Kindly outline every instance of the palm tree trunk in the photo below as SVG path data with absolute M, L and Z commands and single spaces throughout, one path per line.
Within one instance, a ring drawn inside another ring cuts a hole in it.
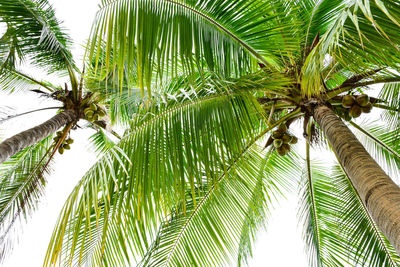
M 326 106 L 322 105 L 316 107 L 313 114 L 315 119 L 319 124 L 331 144 L 347 174 L 357 191 L 375 222 L 400 255 L 400 189 L 375 161 L 368 153 L 362 145 L 344 123 L 334 113 L 331 109 Z
M 4 142 L 0 143 L 0 164 L 23 149 L 40 141 L 63 126 L 74 121 L 78 119 L 73 111 L 63 111 L 42 124 L 22 132 L 12 137 L 5 140 Z

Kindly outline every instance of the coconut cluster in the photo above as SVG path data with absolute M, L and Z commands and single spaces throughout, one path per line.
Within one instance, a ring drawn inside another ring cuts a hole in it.
M 106 112 L 98 105 L 93 103 L 88 106 L 88 107 L 84 109 L 85 119 L 86 119 L 91 122 L 97 121 L 102 117 L 106 115 Z
M 70 145 L 75 141 L 71 138 L 67 138 L 69 139 L 65 139 L 61 145 L 59 146 L 58 151 L 61 154 L 65 153 L 64 152 L 64 150 L 68 150 L 70 149 Z M 57 143 L 60 139 L 62 136 L 62 131 L 59 131 L 54 138 L 55 143 Z
M 343 96 L 342 101 L 342 107 L 343 107 L 348 111 L 343 114 L 344 119 L 349 121 L 351 118 L 355 118 L 359 117 L 362 113 L 370 113 L 372 109 L 373 106 L 368 95 L 364 94 L 362 94 L 357 96 L 351 95 L 349 95 Z
M 298 140 L 295 136 L 291 135 L 287 132 L 288 128 L 287 128 L 286 124 L 280 124 L 277 130 L 273 131 L 271 136 L 273 140 L 273 144 L 277 152 L 280 156 L 283 156 L 290 152 L 291 149 L 290 144 L 296 144 Z

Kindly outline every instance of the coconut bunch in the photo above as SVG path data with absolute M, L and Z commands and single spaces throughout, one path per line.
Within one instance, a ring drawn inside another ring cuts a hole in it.
M 66 138 L 68 139 L 64 139 L 63 143 L 59 146 L 58 151 L 61 154 L 63 154 L 65 150 L 69 150 L 70 149 L 70 145 L 75 141 L 71 138 Z M 64 132 L 60 131 L 58 132 L 57 132 L 55 137 L 54 138 L 54 142 L 57 144 L 61 138 L 63 133 Z
M 106 113 L 104 109 L 98 105 L 94 103 L 91 103 L 88 107 L 84 109 L 85 119 L 91 122 L 98 121 L 98 120 L 106 115 Z
M 290 152 L 291 148 L 290 145 L 292 144 L 296 144 L 298 140 L 297 137 L 294 136 L 288 133 L 288 129 L 286 125 L 287 124 L 280 124 L 277 130 L 273 131 L 271 136 L 272 138 L 273 144 L 277 152 L 280 156 L 283 156 Z
M 359 117 L 362 113 L 370 113 L 372 109 L 373 106 L 368 95 L 364 94 L 362 94 L 357 96 L 351 95 L 347 95 L 343 96 L 342 101 L 342 107 L 346 109 L 345 110 L 348 115 L 344 114 L 344 118 L 349 121 L 351 118 L 355 118 Z

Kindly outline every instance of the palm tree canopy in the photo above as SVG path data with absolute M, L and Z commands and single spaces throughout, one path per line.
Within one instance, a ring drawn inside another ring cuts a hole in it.
M 69 48 L 70 42 L 46 0 L 20 0 L 0 2 L 0 22 L 6 23 L 7 29 L 0 41 L 0 88 L 10 91 L 31 89 L 35 85 L 46 91 L 47 95 L 62 101 L 64 109 L 75 108 L 81 120 L 85 120 L 98 131 L 92 138 L 100 158 L 79 181 L 63 208 L 46 254 L 45 265 L 52 266 L 59 261 L 65 265 L 116 266 L 137 263 L 141 266 L 217 266 L 227 263 L 245 264 L 257 232 L 266 222 L 273 202 L 299 186 L 300 196 L 299 216 L 305 226 L 304 236 L 311 266 L 336 266 L 359 263 L 372 266 L 396 266 L 400 264 L 399 255 L 376 225 L 340 162 L 330 169 L 324 163 L 312 161 L 312 146 L 331 147 L 315 123 L 308 108 L 318 101 L 326 103 L 343 119 L 356 118 L 356 112 L 342 106 L 344 94 L 357 96 L 371 89 L 371 85 L 383 83 L 379 95 L 367 98 L 369 107 L 358 112 L 382 109 L 387 126 L 381 123 L 367 124 L 351 121 L 347 124 L 363 136 L 361 140 L 380 165 L 390 174 L 398 174 L 399 158 L 398 130 L 400 15 L 400 1 L 334 1 L 330 0 L 274 1 L 256 0 L 252 1 L 132 0 L 101 0 L 88 44 L 81 83 Z M 50 138 L 23 150 L 1 166 L 0 199 L 0 225 L 12 226 L 15 217 L 33 210 L 42 189 L 39 183 L 50 156 L 49 152 L 61 146 Z M 68 73 L 72 97 L 67 89 L 34 79 L 18 69 L 18 62 L 27 59 L 49 72 Z M 116 142 L 109 139 L 110 125 L 122 125 L 124 132 Z M 307 140 L 305 150 L 294 127 L 303 128 Z M 95 113 L 107 112 L 107 125 L 93 118 Z M 65 139 L 68 131 L 66 126 L 61 139 Z

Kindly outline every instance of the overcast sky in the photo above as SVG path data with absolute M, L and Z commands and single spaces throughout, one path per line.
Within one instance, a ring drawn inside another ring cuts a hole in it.
M 62 157 L 57 157 L 53 167 L 54 171 L 50 177 L 46 193 L 46 197 L 42 200 L 38 210 L 24 227 L 18 244 L 4 266 L 13 267 L 28 266 L 33 267 L 42 266 L 44 257 L 51 234 L 60 210 L 69 193 L 80 178 L 95 160 L 86 141 L 91 134 L 90 130 L 80 131 L 78 135 L 76 131 L 71 134 L 75 141 L 71 150 L 66 152 Z M 291 266 L 304 267 L 308 266 L 301 238 L 301 227 L 297 227 L 296 212 L 297 198 L 294 194 L 278 204 L 272 214 L 267 233 L 261 232 L 258 237 L 254 257 L 250 262 L 249 266 L 253 267 L 272 266 Z M 74 51 L 76 61 L 81 63 L 83 52 L 82 46 L 90 31 L 90 26 L 97 8 L 98 0 L 49 0 L 54 5 L 58 18 L 64 21 L 64 25 L 75 42 Z M 9 105 L 21 112 L 39 107 L 54 106 L 54 103 L 50 103 L 42 99 L 34 99 L 34 95 L 19 95 L 12 97 L 6 97 L 0 94 L 0 106 Z M 2 129 L 6 128 L 5 135 L 10 135 L 33 126 L 51 117 L 55 112 L 41 112 L 30 116 L 26 116 L 22 118 L 0 126 Z

